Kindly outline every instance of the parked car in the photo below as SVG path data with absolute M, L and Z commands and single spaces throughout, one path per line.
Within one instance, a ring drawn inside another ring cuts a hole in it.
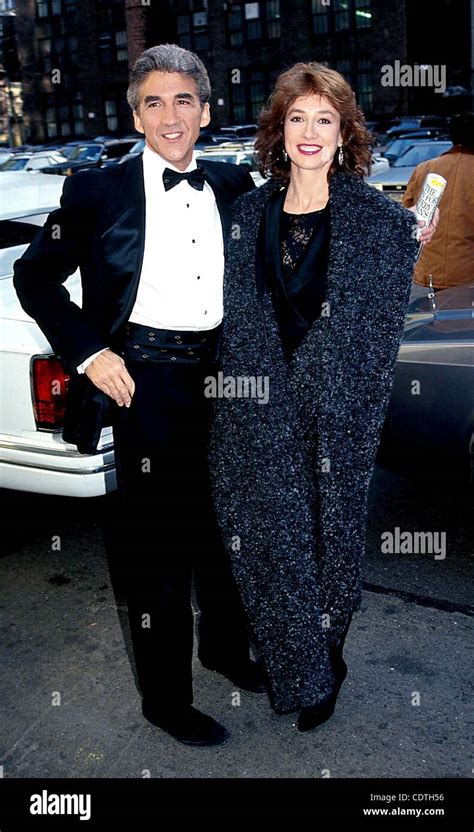
M 444 116 L 428 115 L 424 116 L 409 116 L 391 120 L 386 131 L 386 135 L 389 140 L 397 137 L 402 133 L 423 128 L 438 128 L 447 129 L 447 121 Z
M 20 306 L 13 284 L 13 263 L 24 251 L 46 219 L 48 213 L 58 206 L 63 184 L 63 179 L 19 173 L 4 173 L 0 186 L 8 189 L 8 206 L 3 199 L 0 218 L 0 381 L 2 392 L 0 407 L 0 483 L 3 488 L 58 495 L 84 497 L 101 495 L 116 488 L 112 427 L 103 428 L 98 452 L 90 455 L 78 453 L 76 446 L 63 442 L 61 431 L 69 378 L 61 362 L 55 355 L 49 343 L 37 325 Z M 63 283 L 73 302 L 81 306 L 82 298 L 79 270 Z
M 85 169 L 96 167 L 104 167 L 110 164 L 114 164 L 118 162 L 119 158 L 129 152 L 136 142 L 136 140 L 130 139 L 120 139 L 99 143 L 94 141 L 90 142 L 84 142 L 76 146 L 69 157 L 60 164 L 52 166 L 47 172 L 50 174 L 71 175 Z
M 472 313 L 474 305 L 474 280 L 472 284 L 458 286 L 436 292 L 432 303 L 428 297 L 419 298 L 410 305 L 406 319 L 403 338 L 397 359 L 394 384 L 383 434 L 382 449 L 386 454 L 438 463 L 440 468 L 447 459 L 453 467 L 464 470 L 474 484 L 474 319 Z
M 145 145 L 145 138 L 141 139 L 138 139 L 132 146 L 128 152 L 124 155 L 117 159 L 117 164 L 123 164 L 131 158 L 142 153 Z
M 216 147 L 226 142 L 235 142 L 237 138 L 236 134 L 228 134 L 224 132 L 202 129 L 194 146 L 198 149 L 203 149 L 206 147 Z
M 389 161 L 382 155 L 376 152 L 372 152 L 372 166 L 371 171 L 372 175 L 389 169 Z
M 198 151 L 199 155 L 209 160 L 239 165 L 243 165 L 247 167 L 257 186 L 263 185 L 265 180 L 258 171 L 254 149 L 252 144 L 248 145 L 240 144 L 226 144 L 221 145 L 218 149 L 206 149 L 203 151 Z
M 402 133 L 399 137 L 394 139 L 389 142 L 385 149 L 381 151 L 381 155 L 389 161 L 390 165 L 398 158 L 412 145 L 417 141 L 436 140 L 442 139 L 449 140 L 449 136 L 443 128 L 434 128 L 432 129 L 415 130 L 407 133 Z
M 0 172 L 24 171 L 27 172 L 38 172 L 43 171 L 49 167 L 54 167 L 67 161 L 65 156 L 54 150 L 45 151 L 44 150 L 36 152 L 14 154 L 0 165 Z
M 447 151 L 453 146 L 451 141 L 432 141 L 424 142 L 420 141 L 413 144 L 397 159 L 389 169 L 384 172 L 371 175 L 366 180 L 370 185 L 382 191 L 396 201 L 401 202 L 405 193 L 408 182 L 416 166 L 421 163 L 436 157 Z
M 259 126 L 253 122 L 248 124 L 241 124 L 229 125 L 229 126 L 220 128 L 220 132 L 232 137 L 236 140 L 241 141 L 254 141 Z

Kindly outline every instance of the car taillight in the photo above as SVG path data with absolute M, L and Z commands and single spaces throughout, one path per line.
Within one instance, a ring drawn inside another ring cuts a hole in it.
M 55 357 L 34 357 L 32 364 L 32 388 L 33 402 L 36 424 L 38 429 L 60 429 L 63 425 L 65 404 L 68 387 L 69 377 L 59 359 Z

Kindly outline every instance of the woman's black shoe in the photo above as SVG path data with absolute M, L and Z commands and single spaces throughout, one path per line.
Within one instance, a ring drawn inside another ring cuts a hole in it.
M 190 705 L 166 711 L 155 711 L 143 701 L 142 706 L 142 714 L 148 721 L 168 734 L 181 743 L 196 746 L 223 746 L 230 740 L 230 732 L 211 717 L 207 715 Z
M 308 706 L 301 709 L 298 719 L 297 725 L 298 731 L 306 731 L 311 730 L 328 720 L 334 713 L 337 698 L 347 673 L 347 666 L 341 655 L 339 655 L 335 666 L 336 682 L 331 694 L 326 697 L 316 706 Z

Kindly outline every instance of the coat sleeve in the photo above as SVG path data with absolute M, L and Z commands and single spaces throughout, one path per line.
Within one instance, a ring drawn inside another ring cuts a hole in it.
M 90 355 L 108 346 L 79 306 L 71 301 L 69 293 L 63 284 L 85 260 L 90 246 L 94 223 L 94 211 L 90 201 L 94 183 L 84 174 L 79 173 L 72 177 L 66 177 L 60 202 L 60 208 L 50 213 L 45 223 L 22 256 L 14 264 L 14 286 L 23 310 L 35 320 L 57 354 L 71 371 Z

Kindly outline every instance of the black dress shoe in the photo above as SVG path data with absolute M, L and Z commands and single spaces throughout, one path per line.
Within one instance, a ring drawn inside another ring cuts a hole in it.
M 263 693 L 267 691 L 267 678 L 263 666 L 259 663 L 251 660 L 234 666 L 230 666 L 219 664 L 209 664 L 200 659 L 202 665 L 207 669 L 219 673 L 227 678 L 234 683 L 236 687 L 254 693 Z
M 341 688 L 347 673 L 347 666 L 341 654 L 337 660 L 337 665 L 335 666 L 336 682 L 330 694 L 326 697 L 316 706 L 308 706 L 301 709 L 298 719 L 297 727 L 300 732 L 311 730 L 327 721 L 333 715 L 337 699 Z
M 164 731 L 181 743 L 196 746 L 223 746 L 230 740 L 230 733 L 227 729 L 211 717 L 201 712 L 190 705 L 166 711 L 155 711 L 143 701 L 142 706 L 143 716 L 151 723 Z

